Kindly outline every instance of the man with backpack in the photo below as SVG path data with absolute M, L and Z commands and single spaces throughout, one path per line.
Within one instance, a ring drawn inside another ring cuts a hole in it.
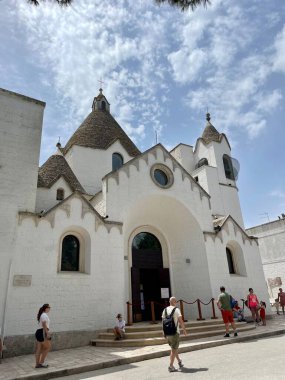
M 185 336 L 187 335 L 186 329 L 182 317 L 180 310 L 176 306 L 177 301 L 175 297 L 171 297 L 169 301 L 170 305 L 163 310 L 162 317 L 163 333 L 168 342 L 169 346 L 171 347 L 170 358 L 170 364 L 168 368 L 169 372 L 175 372 L 176 370 L 174 366 L 174 362 L 175 358 L 177 359 L 179 368 L 183 367 L 182 361 L 178 354 L 179 342 L 180 334 L 179 325 L 181 328 Z

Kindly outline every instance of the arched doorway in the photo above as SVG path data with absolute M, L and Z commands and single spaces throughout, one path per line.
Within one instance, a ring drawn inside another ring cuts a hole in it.
M 170 295 L 170 285 L 169 268 L 163 268 L 163 256 L 161 244 L 157 237 L 151 233 L 147 232 L 139 232 L 134 238 L 132 242 L 132 266 L 131 270 L 132 290 L 133 316 L 134 321 L 147 320 L 151 320 L 151 310 L 150 301 L 155 301 L 155 317 L 157 320 L 161 318 L 162 311 Z

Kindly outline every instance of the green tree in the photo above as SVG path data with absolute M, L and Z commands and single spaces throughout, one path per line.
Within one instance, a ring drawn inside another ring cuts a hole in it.
M 56 2 L 60 5 L 63 6 L 67 6 L 71 4 L 73 0 L 48 0 L 49 1 Z M 27 0 L 29 4 L 30 3 L 36 6 L 37 6 L 41 3 L 39 2 L 45 2 L 46 0 Z
M 183 11 L 187 10 L 190 8 L 192 11 L 199 6 L 202 6 L 206 7 L 211 4 L 211 0 L 154 0 L 157 4 L 168 3 L 172 6 L 175 6 L 179 8 Z M 29 4 L 30 3 L 37 6 L 42 2 L 48 1 L 52 2 L 56 2 L 60 5 L 65 6 L 69 6 L 74 1 L 72 0 L 27 0 Z
M 166 2 L 170 4 L 171 6 L 175 6 L 179 8 L 183 11 L 188 10 L 189 8 L 193 11 L 194 10 L 199 6 L 202 6 L 206 7 L 211 4 L 211 1 L 209 0 L 155 0 L 155 2 L 159 4 L 166 3 Z

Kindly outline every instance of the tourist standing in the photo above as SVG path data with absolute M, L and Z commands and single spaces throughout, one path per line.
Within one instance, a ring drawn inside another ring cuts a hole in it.
M 36 357 L 36 364 L 35 368 L 46 368 L 49 366 L 44 363 L 47 355 L 51 348 L 51 336 L 49 331 L 50 327 L 50 320 L 48 314 L 51 308 L 49 304 L 44 304 L 39 310 L 37 315 L 37 319 L 39 326 L 35 334 L 36 340 L 37 341 L 35 357 Z
M 223 336 L 227 338 L 230 337 L 229 328 L 230 323 L 234 331 L 234 337 L 238 336 L 236 329 L 235 323 L 234 322 L 232 309 L 231 304 L 231 297 L 227 292 L 226 294 L 225 287 L 221 285 L 220 289 L 221 293 L 218 298 L 217 305 L 219 309 L 221 312 L 223 320 L 225 325 L 226 332 L 227 333 Z
M 285 299 L 285 292 L 283 292 L 282 288 L 279 288 L 278 299 L 278 301 L 280 305 L 282 308 L 283 315 L 284 315 Z
M 249 293 L 247 297 L 247 307 L 250 309 L 252 316 L 253 321 L 255 321 L 257 325 L 258 324 L 260 320 L 258 310 L 259 312 L 259 302 L 257 297 L 254 293 L 254 292 L 252 288 L 249 288 Z
M 180 332 L 179 325 L 181 328 L 185 336 L 187 335 L 186 329 L 182 317 L 180 310 L 176 306 L 177 301 L 175 297 L 171 297 L 169 301 L 170 305 L 163 310 L 162 317 L 163 321 L 170 320 L 174 323 L 175 328 L 173 332 L 167 332 L 164 325 L 164 335 L 167 340 L 170 347 L 171 347 L 170 358 L 170 364 L 168 368 L 169 372 L 174 372 L 177 370 L 174 366 L 174 362 L 175 358 L 177 359 L 179 368 L 183 367 L 182 361 L 179 356 L 178 352 L 180 336 Z

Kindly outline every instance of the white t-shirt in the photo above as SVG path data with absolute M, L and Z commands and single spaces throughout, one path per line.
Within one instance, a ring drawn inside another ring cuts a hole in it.
M 180 333 L 178 318 L 181 316 L 182 316 L 179 308 L 176 307 L 176 309 L 173 315 L 173 317 L 175 324 L 177 327 L 177 333 Z M 175 306 L 168 306 L 166 309 L 166 310 L 168 317 L 171 313 L 174 307 Z M 162 319 L 166 318 L 165 317 L 165 308 L 162 314 Z
M 43 325 L 43 322 L 46 322 L 46 325 L 49 330 L 50 322 L 50 320 L 47 314 L 48 313 L 42 313 L 40 317 L 40 319 L 39 323 L 42 329 Z
M 115 326 L 122 330 L 124 333 L 125 331 L 125 322 L 126 321 L 117 319 L 116 321 L 116 325 Z

